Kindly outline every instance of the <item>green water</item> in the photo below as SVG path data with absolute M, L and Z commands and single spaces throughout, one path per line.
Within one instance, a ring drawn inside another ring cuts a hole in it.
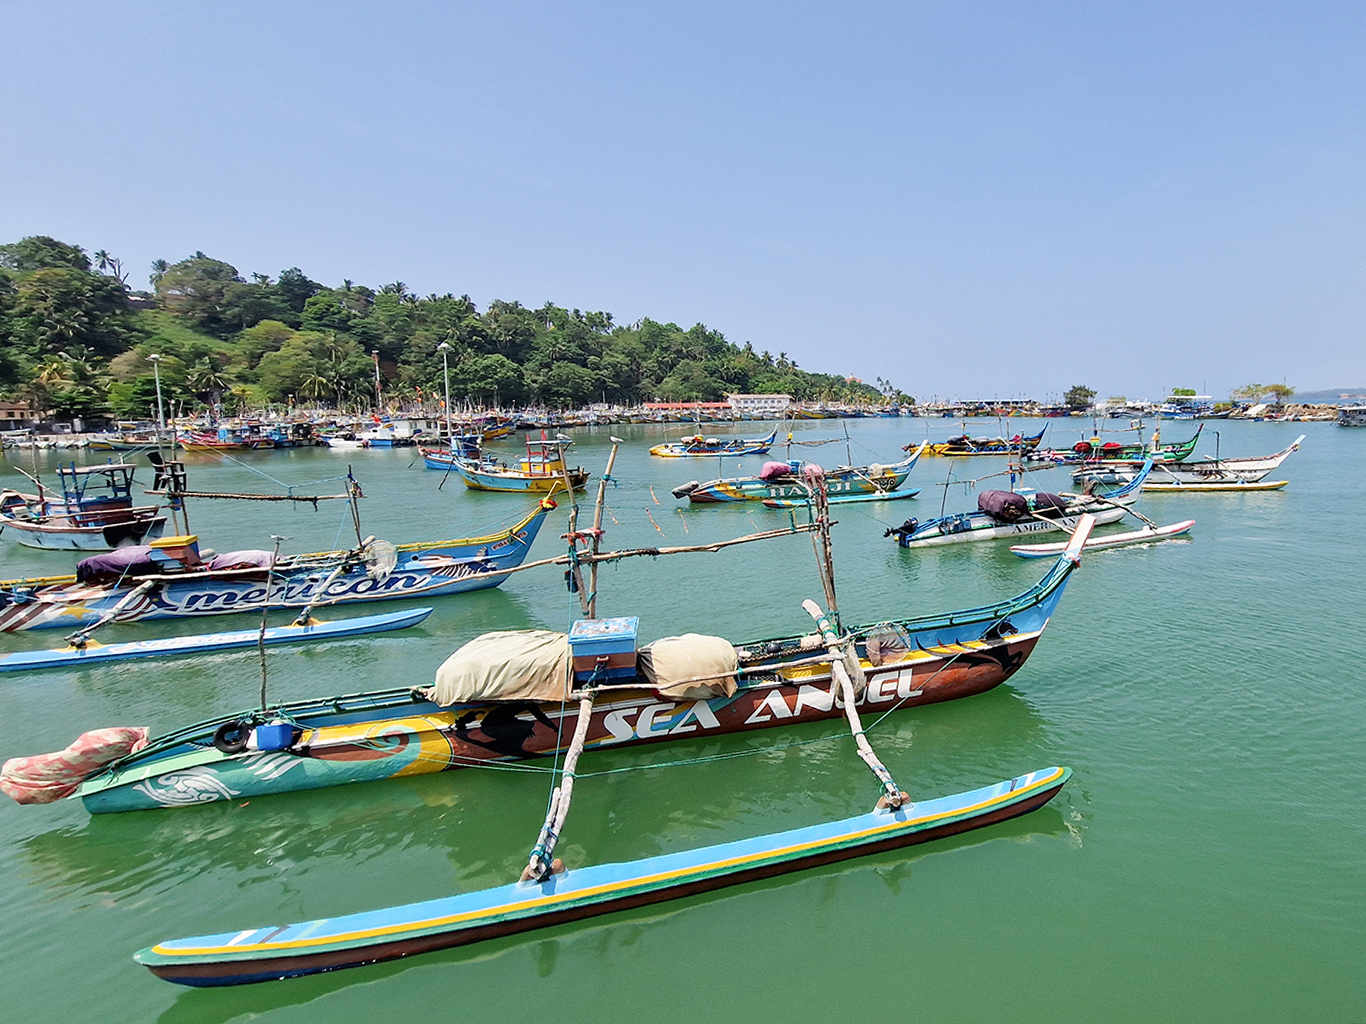
M 1033 657 L 1016 677 L 985 696 L 892 715 L 870 737 L 901 784 L 919 798 L 952 793 L 1053 764 L 1071 765 L 1074 780 L 1049 806 L 1024 818 L 937 843 L 583 923 L 368 968 L 230 990 L 194 991 L 160 982 L 130 960 L 134 950 L 163 938 L 309 919 L 424 899 L 515 879 L 545 811 L 544 776 L 472 771 L 185 809 L 90 818 L 76 802 L 34 808 L 0 802 L 0 987 L 7 1020 L 302 1021 L 408 1017 L 478 1021 L 1366 1021 L 1366 808 L 1362 796 L 1366 719 L 1361 663 L 1365 433 L 1322 424 L 1218 424 L 1223 455 L 1264 455 L 1307 433 L 1304 449 L 1281 468 L 1287 491 L 1244 495 L 1145 495 L 1139 507 L 1157 521 L 1198 520 L 1190 540 L 1088 555 Z M 592 778 L 580 784 L 561 851 L 570 865 L 626 860 L 863 812 L 877 797 L 874 782 L 834 724 L 589 756 L 586 771 L 747 749 L 755 756 Z M 0 757 L 58 749 L 90 727 L 137 723 L 159 730 L 253 703 L 260 672 L 252 652 L 0 678 Z M 643 637 L 711 631 L 739 640 L 809 628 L 799 601 L 821 596 L 808 540 L 799 537 L 717 553 L 632 561 L 602 571 L 600 614 L 639 614 Z M 937 513 L 948 463 L 926 459 L 909 480 L 921 498 L 879 508 L 844 506 L 836 532 L 840 606 L 851 622 L 963 607 L 1023 590 L 1046 569 L 990 544 L 905 552 L 881 536 L 886 524 Z M 270 654 L 271 693 L 278 700 L 424 682 L 453 647 L 488 628 L 566 627 L 577 611 L 555 569 L 518 574 L 498 589 L 444 600 L 419 630 Z M 525 499 L 470 492 L 402 452 L 306 451 L 244 456 L 250 467 L 293 484 L 336 476 L 350 462 L 366 490 L 364 531 L 396 541 L 468 535 L 514 515 Z M 715 475 L 716 463 L 649 459 L 662 428 L 611 427 L 626 440 L 609 494 L 609 545 L 696 543 L 770 526 L 786 514 L 741 506 L 679 509 L 670 487 Z M 213 548 L 270 547 L 270 533 L 287 535 L 286 550 L 329 549 L 351 537 L 339 502 L 312 509 L 199 501 L 191 525 Z M 926 434 L 919 419 L 851 421 L 854 460 L 893 462 L 901 445 Z M 192 486 L 218 490 L 264 489 L 249 469 L 192 460 Z M 64 571 L 71 556 L 27 551 L 3 539 L 3 576 Z M 118 639 L 246 625 L 238 618 L 119 627 Z M 600 473 L 610 430 L 577 431 L 580 461 Z M 556 512 L 531 557 L 558 555 L 564 516 Z M 57 634 L 0 636 L 0 650 L 56 646 Z M 0 482 L 16 487 L 32 455 L 9 451 Z M 954 463 L 962 478 L 998 471 L 1002 459 Z M 841 435 L 839 422 L 800 425 L 799 439 Z M 1051 421 L 1049 441 L 1074 441 L 1079 421 Z M 955 486 L 947 510 L 967 509 L 976 499 Z M 843 443 L 817 450 L 827 464 L 846 461 Z M 945 438 L 957 424 L 930 420 L 931 437 Z M 1060 490 L 1067 478 L 1055 471 L 1035 486 Z M 1167 424 L 1169 440 L 1188 436 L 1188 424 Z M 786 737 L 824 741 L 778 751 Z

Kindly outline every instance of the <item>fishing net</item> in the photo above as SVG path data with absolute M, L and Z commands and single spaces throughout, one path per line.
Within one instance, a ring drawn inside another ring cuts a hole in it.
M 376 540 L 370 542 L 367 546 L 364 559 L 367 575 L 372 579 L 379 581 L 385 580 L 394 570 L 397 564 L 397 550 L 392 543 L 382 540 Z

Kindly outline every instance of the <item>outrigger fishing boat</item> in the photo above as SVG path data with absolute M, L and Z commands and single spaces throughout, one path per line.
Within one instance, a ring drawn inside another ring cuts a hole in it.
M 912 517 L 899 526 L 886 530 L 883 536 L 894 537 L 901 548 L 915 548 L 1017 537 L 1056 531 L 1071 532 L 1085 516 L 1090 516 L 1098 526 L 1117 522 L 1131 512 L 1130 506 L 1136 501 L 1147 472 L 1125 486 L 1106 494 L 1056 494 L 1025 489 L 1014 491 L 989 490 L 979 493 L 977 511 L 943 516 L 923 523 Z
M 484 441 L 497 440 L 511 435 L 517 427 L 517 421 L 509 417 L 494 413 L 490 413 L 482 416 L 477 416 L 468 423 L 468 432 L 475 433 Z
M 687 437 L 678 442 L 666 443 L 651 447 L 648 452 L 653 456 L 670 458 L 735 457 L 768 453 L 776 440 L 777 427 L 767 437 L 746 439 L 742 438 L 708 437 L 698 434 Z
M 219 427 L 215 433 L 193 431 L 180 435 L 178 439 L 180 446 L 184 451 L 192 453 L 209 453 L 229 451 L 268 450 L 276 447 L 275 440 L 260 433 L 258 424 L 236 427 L 224 425 Z
M 920 492 L 919 488 L 886 492 L 877 492 L 830 498 L 828 503 L 833 506 L 860 503 L 878 503 L 915 498 Z M 765 507 L 776 509 L 788 509 L 805 507 L 811 503 L 811 498 L 787 498 L 765 499 L 763 503 Z
M 509 466 L 504 462 L 484 455 L 477 434 L 453 436 L 449 450 L 425 448 L 421 449 L 426 468 L 449 470 L 457 474 L 468 488 L 488 491 L 548 493 L 585 487 L 589 472 L 582 467 L 569 468 L 566 459 L 566 450 L 574 441 L 566 437 L 533 439 L 529 434 L 525 442 L 526 453 L 517 465 Z
M 1069 449 L 1037 449 L 1024 455 L 1025 462 L 1049 462 L 1056 465 L 1081 464 L 1092 467 L 1131 463 L 1135 470 L 1150 457 L 1155 464 L 1172 464 L 1185 462 L 1194 452 L 1204 426 L 1203 422 L 1192 437 L 1186 441 L 1164 445 L 1160 443 L 1160 431 L 1155 431 L 1152 441 L 1148 443 L 1122 444 L 1114 441 L 1104 442 L 1097 436 L 1078 442 Z
M 36 496 L 8 489 L 0 492 L 0 533 L 5 531 L 21 545 L 48 550 L 98 551 L 154 540 L 162 535 L 168 521 L 157 505 L 135 507 L 131 491 L 136 467 L 126 462 L 81 466 L 74 464 L 57 466 L 58 492 L 47 490 L 37 477 L 30 476 L 39 489 Z
M 925 454 L 948 457 L 962 457 L 996 455 L 1019 455 L 1030 451 L 1038 446 L 1046 430 L 1046 426 L 1034 435 L 1016 435 L 1010 438 L 1001 437 L 993 438 L 975 438 L 965 434 L 949 439 L 944 442 L 931 444 L 927 442 L 923 445 Z M 903 446 L 904 451 L 914 451 L 918 446 L 914 443 Z
M 692 481 L 673 489 L 672 494 L 677 498 L 687 498 L 690 503 L 704 503 L 777 500 L 788 499 L 804 504 L 811 494 L 804 475 L 809 464 L 796 460 L 766 463 L 757 476 L 718 479 L 702 483 Z M 832 500 L 859 495 L 886 495 L 895 491 L 906 479 L 923 452 L 924 444 L 908 458 L 892 465 L 872 464 L 858 467 L 842 466 L 824 472 L 825 487 Z
M 1306 435 L 1300 435 L 1291 445 L 1269 456 L 1234 459 L 1210 459 L 1192 462 L 1155 463 L 1144 485 L 1144 490 L 1158 490 L 1163 485 L 1187 485 L 1192 489 L 1213 489 L 1216 485 L 1233 486 L 1258 483 L 1280 466 L 1299 449 Z M 1072 471 L 1072 477 L 1079 483 L 1089 482 L 1110 484 L 1127 483 L 1139 474 L 1143 464 L 1108 462 L 1102 466 L 1084 466 Z
M 155 431 L 144 431 L 125 430 L 116 433 L 97 435 L 88 440 L 87 447 L 93 451 L 103 451 L 132 452 L 142 451 L 155 447 L 159 441 Z
M 499 459 L 484 454 L 482 447 L 482 436 L 477 433 L 464 432 L 450 436 L 447 448 L 419 447 L 426 468 L 450 472 L 454 470 L 457 460 L 472 464 L 482 469 L 495 470 L 499 467 Z
M 268 595 L 271 608 L 296 608 L 318 603 L 344 603 L 450 595 L 499 585 L 505 577 L 498 571 L 521 564 L 554 501 L 547 499 L 509 528 L 481 537 L 395 545 L 372 538 L 359 539 L 356 547 L 348 550 L 281 556 L 266 550 L 200 553 L 197 536 L 189 534 L 120 549 L 82 561 L 73 575 L 20 579 L 0 582 L 0 631 L 77 627 L 97 621 L 112 611 L 119 622 L 217 615 L 261 608 Z
M 1020 815 L 1043 805 L 1059 791 L 1071 773 L 1066 767 L 1045 768 L 958 795 L 913 803 L 872 749 L 859 716 L 856 676 L 867 694 L 875 684 L 865 676 L 854 635 L 840 633 L 829 560 L 828 506 L 818 497 L 815 503 L 827 562 L 821 573 L 831 614 L 809 600 L 802 606 L 815 621 L 817 634 L 798 642 L 813 669 L 821 657 L 828 668 L 829 689 L 810 686 L 806 696 L 846 718 L 858 754 L 876 778 L 880 795 L 872 811 L 855 817 L 623 864 L 568 868 L 555 852 L 570 810 L 579 757 L 587 746 L 598 694 L 617 691 L 613 673 L 626 673 L 624 640 L 634 638 L 634 620 L 601 620 L 592 617 L 593 600 L 578 589 L 590 619 L 578 623 L 567 639 L 577 688 L 570 692 L 564 669 L 551 673 L 561 709 L 571 697 L 578 698 L 577 718 L 544 822 L 517 883 L 411 905 L 291 925 L 261 927 L 163 942 L 137 952 L 135 959 L 166 980 L 192 986 L 220 986 L 286 978 L 393 959 L 658 902 L 956 834 Z M 651 651 L 652 670 L 670 677 L 670 686 L 735 686 L 732 669 L 701 656 L 723 653 L 706 638 L 678 637 L 687 650 Z M 488 686 L 504 672 L 454 671 L 456 688 Z M 1086 518 L 1079 525 L 1063 559 L 1075 567 L 1092 525 Z M 691 709 L 673 729 L 693 733 L 706 725 L 704 715 Z M 761 724 L 782 717 L 775 702 L 768 702 L 750 716 Z M 288 722 L 272 723 L 269 738 L 291 734 Z M 596 525 L 588 536 L 595 549 L 601 534 Z M 941 628 L 954 629 L 949 616 Z

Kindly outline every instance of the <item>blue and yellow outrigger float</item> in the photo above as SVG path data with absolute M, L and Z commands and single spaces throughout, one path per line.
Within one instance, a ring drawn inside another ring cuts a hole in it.
M 385 961 L 648 905 L 942 838 L 1014 818 L 1043 806 L 1063 788 L 1071 773 L 1066 767 L 1049 767 L 961 794 L 879 810 L 847 819 L 625 863 L 599 865 L 553 872 L 543 878 L 392 908 L 279 926 L 267 926 L 160 942 L 135 954 L 135 959 L 164 980 L 196 987 L 223 986 L 287 978 Z

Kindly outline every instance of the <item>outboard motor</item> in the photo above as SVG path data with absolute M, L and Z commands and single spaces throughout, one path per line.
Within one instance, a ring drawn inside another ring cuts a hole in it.
M 899 541 L 903 538 L 913 533 L 919 527 L 918 518 L 912 517 L 906 520 L 899 527 L 889 528 L 884 532 L 884 538 L 895 535 Z

